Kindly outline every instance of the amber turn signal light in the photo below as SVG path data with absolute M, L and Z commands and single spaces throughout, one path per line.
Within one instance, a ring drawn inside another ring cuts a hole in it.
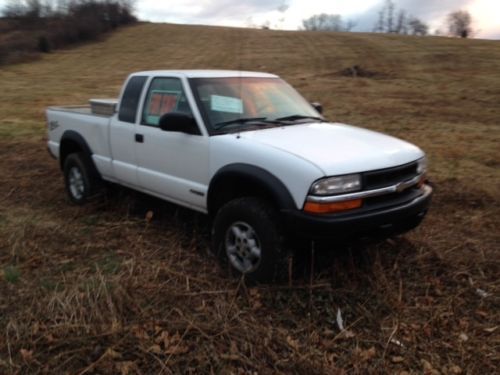
M 418 183 L 418 188 L 420 188 L 424 185 L 427 180 L 427 178 L 425 174 L 423 174 L 420 179 Z
M 324 203 L 306 202 L 304 209 L 305 212 L 319 214 L 332 213 L 346 211 L 361 207 L 362 203 L 362 199 L 355 199 L 357 200 L 352 200 L 340 202 L 328 203 Z

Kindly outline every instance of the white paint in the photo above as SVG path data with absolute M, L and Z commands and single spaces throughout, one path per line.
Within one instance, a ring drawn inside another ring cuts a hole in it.
M 209 137 L 205 128 L 186 77 L 224 77 L 224 71 L 155 71 L 136 73 L 149 76 L 142 93 L 135 124 L 120 122 L 116 113 L 111 117 L 98 116 L 82 111 L 82 107 L 70 107 L 48 108 L 47 115 L 49 122 L 56 121 L 59 126 L 49 132 L 48 144 L 54 154 L 58 156 L 58 146 L 65 130 L 73 130 L 82 135 L 93 152 L 96 166 L 105 179 L 119 183 L 202 212 L 206 212 L 206 196 L 211 179 L 222 168 L 230 164 L 241 163 L 252 165 L 267 171 L 279 179 L 290 191 L 297 209 L 301 209 L 312 183 L 322 177 L 355 173 L 398 166 L 421 158 L 424 154 L 419 148 L 401 140 L 368 130 L 342 124 L 316 123 L 278 127 Z M 172 77 L 181 79 L 185 93 L 201 131 L 202 135 L 189 135 L 184 133 L 164 131 L 157 127 L 140 125 L 140 118 L 150 81 L 156 77 Z M 237 71 L 237 75 L 263 77 L 272 76 L 267 74 Z M 144 143 L 135 143 L 135 134 L 143 135 Z M 235 72 L 228 71 L 226 75 L 233 78 Z

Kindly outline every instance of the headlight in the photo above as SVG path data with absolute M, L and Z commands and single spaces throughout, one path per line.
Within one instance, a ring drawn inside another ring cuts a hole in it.
M 331 177 L 323 179 L 318 181 L 313 184 L 310 190 L 311 194 L 316 195 L 331 195 L 350 192 L 357 191 L 361 189 L 361 176 L 358 174 L 354 174 L 352 175 L 348 175 L 336 177 Z
M 424 155 L 424 157 L 418 160 L 417 169 L 417 173 L 420 174 L 425 174 L 427 171 L 428 161 L 427 163 L 427 159 Z

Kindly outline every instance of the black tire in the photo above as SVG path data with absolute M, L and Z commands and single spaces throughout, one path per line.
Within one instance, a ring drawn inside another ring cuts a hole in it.
M 286 254 L 283 248 L 283 238 L 280 232 L 278 215 L 273 207 L 261 199 L 253 197 L 245 197 L 232 200 L 223 206 L 218 212 L 215 218 L 212 229 L 212 249 L 221 260 L 224 266 L 228 267 L 231 274 L 240 276 L 245 273 L 245 279 L 251 282 L 269 282 L 286 274 Z M 256 247 L 259 251 L 259 256 L 255 258 Z M 235 234 L 235 229 L 241 236 Z M 249 268 L 243 270 L 248 264 Z
M 67 156 L 64 162 L 64 176 L 66 191 L 70 200 L 77 205 L 83 205 L 94 195 L 100 190 L 101 182 L 88 157 L 84 153 L 81 152 L 77 153 L 73 153 Z M 75 179 L 81 180 L 75 183 Z

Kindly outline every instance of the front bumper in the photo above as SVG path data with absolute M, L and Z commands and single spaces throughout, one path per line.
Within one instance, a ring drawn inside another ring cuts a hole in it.
M 309 214 L 299 210 L 286 210 L 282 211 L 286 228 L 290 234 L 302 237 L 319 239 L 324 238 L 346 239 L 350 237 L 361 237 L 365 236 L 378 237 L 386 237 L 394 234 L 403 233 L 412 229 L 419 225 L 427 213 L 430 204 L 433 191 L 432 187 L 428 185 L 422 185 L 423 193 L 409 202 L 399 205 L 387 208 L 365 212 L 350 212 L 334 214 L 320 215 Z

